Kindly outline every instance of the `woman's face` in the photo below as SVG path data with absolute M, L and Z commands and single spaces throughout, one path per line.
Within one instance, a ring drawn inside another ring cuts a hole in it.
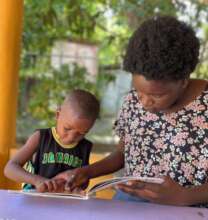
M 170 81 L 152 80 L 146 80 L 144 76 L 136 74 L 133 74 L 133 85 L 136 90 L 138 94 L 139 99 L 143 106 L 147 111 L 152 112 L 164 111 L 172 107 L 177 101 L 180 97 L 187 85 L 187 81 L 185 80 Z

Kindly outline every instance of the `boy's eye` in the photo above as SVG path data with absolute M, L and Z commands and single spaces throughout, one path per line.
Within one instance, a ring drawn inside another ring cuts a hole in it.
M 65 131 L 70 131 L 72 129 L 70 128 L 64 128 Z

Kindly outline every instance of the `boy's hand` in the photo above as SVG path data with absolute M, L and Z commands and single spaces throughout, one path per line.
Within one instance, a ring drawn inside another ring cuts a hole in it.
M 65 181 L 60 179 L 54 180 L 56 179 L 47 179 L 45 180 L 40 182 L 35 186 L 37 191 L 40 192 L 63 192 L 64 190 Z
M 89 180 L 89 178 L 88 169 L 85 167 L 81 168 L 78 168 L 73 170 L 65 171 L 59 174 L 52 179 L 59 180 L 61 179 L 65 181 L 65 190 L 71 192 L 77 188 L 81 188 L 84 189 L 88 186 Z

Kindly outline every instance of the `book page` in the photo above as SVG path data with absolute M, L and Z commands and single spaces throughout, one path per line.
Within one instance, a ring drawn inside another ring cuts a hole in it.
M 63 193 L 50 193 L 48 192 L 40 193 L 35 190 L 26 190 L 28 191 L 20 190 L 8 190 L 10 194 L 11 193 L 21 194 L 31 196 L 45 197 L 56 198 L 75 199 L 87 200 L 88 199 L 88 195 L 77 194 Z
M 95 185 L 89 190 L 87 194 L 90 195 L 98 191 L 114 186 L 118 184 L 125 183 L 129 181 L 134 181 L 132 180 L 146 182 L 152 183 L 161 184 L 165 181 L 161 178 L 145 177 L 128 176 L 126 177 L 117 177 L 104 181 L 101 182 Z
M 27 195 L 32 196 L 47 197 L 56 198 L 75 199 L 87 200 L 91 196 L 98 191 L 115 186 L 115 185 L 128 182 L 129 181 L 134 181 L 132 180 L 146 182 L 152 183 L 161 184 L 165 181 L 161 178 L 143 177 L 129 176 L 125 176 L 127 177 L 117 177 L 103 181 L 93 186 L 86 194 L 87 195 L 68 193 L 51 193 L 47 192 L 43 193 L 39 193 L 35 190 L 25 190 L 27 191 L 21 190 L 16 190 L 18 191 L 13 190 L 9 190 L 10 193 L 15 193 Z

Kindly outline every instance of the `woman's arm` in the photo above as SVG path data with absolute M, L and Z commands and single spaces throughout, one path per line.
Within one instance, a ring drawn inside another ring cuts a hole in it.
M 8 161 L 7 165 L 5 166 L 4 171 L 5 176 L 17 182 L 25 182 L 36 186 L 37 185 L 41 182 L 47 179 L 38 175 L 32 174 L 28 172 L 23 168 L 24 164 L 32 158 L 32 156 L 37 149 L 40 137 L 40 133 L 41 132 L 37 131 L 35 133 L 30 136 L 25 144 L 17 153 L 12 159 Z
M 186 200 L 184 201 L 188 204 L 186 205 L 192 205 L 199 204 L 208 203 L 208 183 L 206 183 L 199 186 L 195 186 L 190 188 L 186 188 L 185 194 L 186 196 L 185 195 Z
M 124 145 L 122 141 L 120 141 L 117 147 L 116 151 L 115 151 L 105 158 L 97 162 L 90 165 L 90 166 L 83 168 L 87 170 L 88 174 L 90 179 L 93 178 L 111 173 L 115 172 L 123 168 L 124 164 L 124 152 L 123 154 Z
M 89 181 L 89 179 L 104 175 L 115 172 L 124 167 L 124 155 L 123 151 L 124 147 L 124 142 L 120 141 L 116 150 L 116 151 L 107 157 L 97 162 L 87 166 L 80 168 L 63 172 L 59 174 L 54 178 L 57 179 L 64 179 L 66 182 L 65 188 L 68 189 L 72 190 L 77 187 L 79 187 L 83 185 Z

